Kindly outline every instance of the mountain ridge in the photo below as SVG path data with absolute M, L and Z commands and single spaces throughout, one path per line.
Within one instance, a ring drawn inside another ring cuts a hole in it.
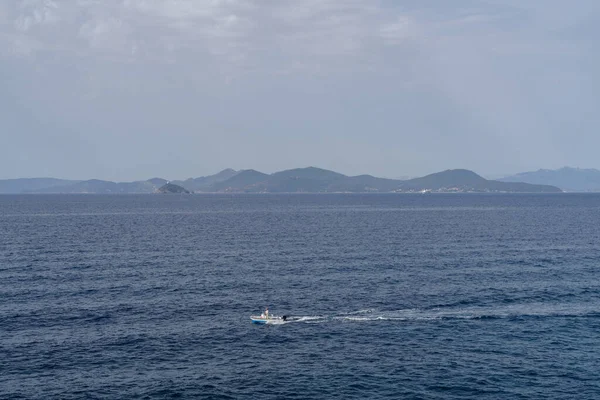
M 350 176 L 333 171 L 315 167 L 306 167 L 280 171 L 268 174 L 252 169 L 241 170 L 225 169 L 216 174 L 195 178 L 189 178 L 183 181 L 168 181 L 162 178 L 153 178 L 145 181 L 123 182 L 116 182 L 93 179 L 24 191 L 19 193 L 104 193 L 108 194 L 131 193 L 157 193 L 160 187 L 168 183 L 182 187 L 191 192 L 202 193 L 332 193 L 336 192 L 359 193 L 378 192 L 382 193 L 449 192 L 487 192 L 554 193 L 561 192 L 560 188 L 550 185 L 532 184 L 524 182 L 504 182 L 486 179 L 472 171 L 464 169 L 451 169 L 407 180 L 380 178 L 369 175 Z M 5 187 L 0 179 L 0 194 Z M 70 182 L 57 180 L 55 182 Z
M 197 178 L 189 178 L 184 181 L 175 180 L 175 181 L 170 182 L 177 185 L 182 186 L 189 190 L 194 191 L 209 187 L 214 184 L 229 179 L 234 176 L 240 172 L 230 168 L 227 168 L 213 175 L 199 177 Z
M 522 182 L 502 182 L 494 180 L 488 180 L 472 171 L 464 169 L 456 169 L 452 170 L 447 170 L 406 181 L 404 188 L 419 190 L 441 191 L 448 192 L 525 192 L 534 193 L 554 193 L 562 191 L 558 188 L 550 185 L 531 184 Z

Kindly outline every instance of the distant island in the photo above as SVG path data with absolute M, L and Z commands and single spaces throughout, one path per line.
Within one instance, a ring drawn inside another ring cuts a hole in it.
M 156 190 L 158 193 L 167 194 L 190 194 L 191 192 L 181 186 L 170 183 L 167 183 Z
M 125 182 L 120 183 L 93 179 L 81 181 L 73 181 L 49 178 L 20 179 L 0 180 L 0 193 L 87 193 L 110 194 L 139 193 L 465 193 L 469 192 L 482 193 L 561 193 L 561 189 L 553 185 L 512 181 L 490 180 L 484 178 L 472 171 L 463 169 L 448 170 L 413 179 L 404 180 L 380 178 L 369 175 L 348 176 L 337 172 L 314 167 L 287 170 L 269 174 L 250 169 L 238 171 L 227 169 L 213 175 L 187 179 L 182 181 L 170 181 L 160 178 L 153 178 L 145 181 Z
M 535 171 L 521 173 L 503 178 L 498 180 L 505 182 L 524 182 L 534 184 L 539 184 L 550 185 L 558 187 L 563 191 L 572 192 L 600 192 L 600 170 L 596 169 L 588 169 L 564 167 L 556 170 L 542 169 Z

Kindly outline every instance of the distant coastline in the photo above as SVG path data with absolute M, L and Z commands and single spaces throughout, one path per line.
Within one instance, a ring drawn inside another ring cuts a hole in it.
M 80 181 L 46 178 L 0 180 L 0 194 L 48 193 L 113 194 L 174 193 L 354 193 L 536 193 L 562 193 L 558 186 L 515 181 L 488 180 L 470 170 L 460 169 L 447 170 L 417 178 L 404 180 L 380 178 L 369 175 L 349 176 L 336 172 L 314 167 L 307 167 L 281 171 L 269 174 L 250 169 L 237 171 L 232 169 L 226 169 L 214 175 L 171 181 L 161 178 L 154 178 L 143 181 L 125 182 L 116 182 L 93 179 Z

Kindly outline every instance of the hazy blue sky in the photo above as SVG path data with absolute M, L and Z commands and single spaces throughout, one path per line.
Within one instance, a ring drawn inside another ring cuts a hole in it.
M 449 168 L 469 168 L 487 176 L 564 165 L 600 168 L 600 0 L 295 0 L 0 0 L 0 178 L 43 176 L 121 180 L 146 179 L 157 175 L 171 180 L 210 174 L 224 168 L 253 168 L 266 172 L 311 165 L 351 174 L 367 173 L 389 177 L 421 175 Z

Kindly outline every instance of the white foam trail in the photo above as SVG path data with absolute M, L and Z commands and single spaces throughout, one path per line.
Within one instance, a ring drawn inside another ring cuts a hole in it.
M 371 313 L 375 310 L 373 309 L 364 309 L 356 311 L 347 313 L 347 315 L 363 314 L 367 313 Z
M 304 317 L 299 317 L 298 321 L 304 321 L 317 320 L 327 318 L 323 316 L 302 316 Z
M 288 322 L 289 321 L 277 320 L 271 320 L 267 321 L 267 324 L 272 325 L 282 325 Z
M 304 316 L 290 322 L 297 322 L 316 323 L 325 322 L 327 318 L 328 317 L 322 316 Z
M 465 320 L 529 317 L 576 317 L 600 314 L 600 304 L 562 304 L 554 305 L 538 303 L 539 304 L 525 304 L 485 308 L 442 309 L 438 308 L 426 310 L 416 309 L 408 309 L 384 311 L 378 311 L 371 309 L 366 309 L 328 316 L 298 316 L 282 323 L 300 322 L 309 323 L 320 323 L 336 321 L 345 322 L 405 321 Z
M 281 320 L 273 321 L 274 322 L 269 321 L 270 324 L 275 324 L 280 325 L 284 324 L 304 322 L 305 323 L 320 323 L 325 322 L 329 319 L 328 318 L 327 316 L 294 316 L 292 317 L 288 317 L 290 318 L 285 321 Z

